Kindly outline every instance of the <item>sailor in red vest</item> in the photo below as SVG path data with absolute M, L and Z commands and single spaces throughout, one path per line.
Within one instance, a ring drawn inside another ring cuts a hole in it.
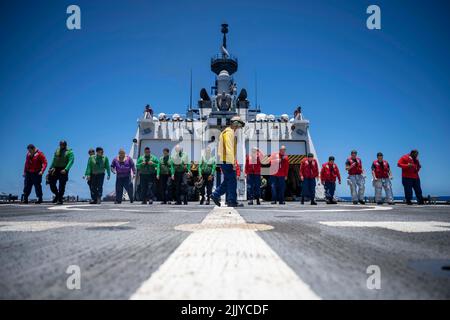
M 279 152 L 273 153 L 270 157 L 270 176 L 271 182 L 272 200 L 271 204 L 277 204 L 277 200 L 280 205 L 285 205 L 284 197 L 285 191 L 285 180 L 287 180 L 288 173 L 289 169 L 289 159 L 286 153 L 286 148 L 283 144 L 279 150 Z
M 262 152 L 257 148 L 253 147 L 250 154 L 246 156 L 245 170 L 245 174 L 247 179 L 247 194 L 249 202 L 248 203 L 249 205 L 253 205 L 253 201 L 256 200 L 256 204 L 260 206 L 260 197 L 261 175 L 261 161 L 264 156 Z
M 361 159 L 357 155 L 357 151 L 353 150 L 350 157 L 346 160 L 346 169 L 349 175 L 347 181 L 350 188 L 353 204 L 365 204 L 364 198 L 365 184 L 365 177 Z
M 398 167 L 402 168 L 402 183 L 404 187 L 405 197 L 407 205 L 412 205 L 413 188 L 416 195 L 418 205 L 424 204 L 420 182 L 419 174 L 418 174 L 421 168 L 421 164 L 417 158 L 419 153 L 417 150 L 412 150 L 410 153 L 403 156 L 399 159 L 398 163 Z
M 336 186 L 336 177 L 341 185 L 341 178 L 339 170 L 337 166 L 334 162 L 335 160 L 334 156 L 330 156 L 328 162 L 323 164 L 320 174 L 320 180 L 324 186 L 325 192 L 325 197 L 327 201 L 327 204 L 338 204 L 334 199 L 334 195 Z
M 46 169 L 47 165 L 47 160 L 44 154 L 39 150 L 32 144 L 27 145 L 27 152 L 23 176 L 25 178 L 24 183 L 24 188 L 23 192 L 24 194 L 23 203 L 28 204 L 28 198 L 31 192 L 33 186 L 34 186 L 36 195 L 38 199 L 37 200 L 36 204 L 40 204 L 43 202 L 42 181 L 42 176 Z
M 373 185 L 375 189 L 375 202 L 379 205 L 383 205 L 382 196 L 382 189 L 384 188 L 386 195 L 386 200 L 388 204 L 394 204 L 393 200 L 392 185 L 391 183 L 392 175 L 389 164 L 386 160 L 383 159 L 383 155 L 380 151 L 377 154 L 377 160 L 373 161 L 372 167 Z
M 309 198 L 311 202 L 311 205 L 318 205 L 315 201 L 316 178 L 318 178 L 319 174 L 318 164 L 312 153 L 309 153 L 306 158 L 301 161 L 300 168 L 300 179 L 302 182 L 302 193 L 301 204 L 304 204 L 304 200 L 305 196 Z

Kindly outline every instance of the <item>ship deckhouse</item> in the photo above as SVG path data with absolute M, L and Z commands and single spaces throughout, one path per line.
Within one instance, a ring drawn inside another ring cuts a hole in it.
M 163 148 L 173 149 L 179 143 L 191 159 L 195 179 L 196 166 L 206 147 L 210 147 L 215 154 L 220 133 L 229 123 L 230 119 L 235 115 L 239 115 L 246 123 L 245 127 L 238 131 L 238 152 L 237 157 L 242 173 L 238 185 L 238 196 L 241 201 L 246 198 L 246 183 L 243 174 L 246 154 L 250 152 L 252 147 L 257 147 L 266 155 L 276 152 L 281 145 L 285 145 L 289 154 L 290 166 L 287 189 L 287 199 L 297 195 L 299 180 L 298 170 L 301 159 L 310 152 L 317 156 L 309 130 L 309 121 L 304 118 L 299 107 L 295 110 L 294 116 L 290 118 L 287 114 L 275 115 L 262 113 L 258 106 L 252 107 L 245 88 L 239 89 L 234 80 L 234 76 L 238 70 L 238 59 L 229 53 L 227 45 L 228 24 L 222 24 L 223 39 L 220 53 L 211 58 L 210 65 L 211 71 L 216 75 L 214 84 L 208 91 L 205 87 L 200 90 L 197 108 L 189 107 L 185 115 L 177 114 L 155 113 L 151 110 L 147 110 L 137 122 L 138 128 L 129 155 L 136 160 L 148 145 L 156 156 L 161 156 Z M 263 162 L 262 175 L 269 175 L 268 157 L 266 156 Z M 323 186 L 317 186 L 317 197 L 323 197 Z M 220 181 L 220 171 L 218 171 L 216 182 Z M 140 181 L 135 181 L 136 189 Z

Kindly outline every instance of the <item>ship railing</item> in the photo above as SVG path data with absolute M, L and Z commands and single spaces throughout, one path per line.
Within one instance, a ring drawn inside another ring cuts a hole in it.
M 237 62 L 238 60 L 239 59 L 235 56 L 230 54 L 231 55 L 226 55 L 221 53 L 219 54 L 214 55 L 211 59 L 212 62 L 216 60 L 232 60 Z
M 184 121 L 189 118 L 188 117 L 187 114 L 176 113 L 170 114 L 165 113 L 164 116 L 163 121 Z M 148 114 L 144 114 L 141 118 L 137 119 L 140 121 L 148 121 L 155 120 L 159 121 L 160 119 L 160 114 L 162 113 L 154 113 L 152 118 Z M 193 119 L 198 119 L 199 117 L 195 113 Z M 174 117 L 176 114 L 177 116 L 176 118 L 180 120 L 175 120 Z

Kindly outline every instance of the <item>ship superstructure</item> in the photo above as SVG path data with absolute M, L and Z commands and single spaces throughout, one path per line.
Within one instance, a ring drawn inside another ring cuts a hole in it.
M 155 155 L 161 156 L 164 148 L 174 149 L 177 144 L 181 145 L 191 160 L 195 179 L 196 166 L 206 148 L 210 147 L 214 155 L 217 153 L 217 144 L 220 133 L 229 123 L 230 118 L 238 114 L 246 124 L 242 130 L 238 130 L 237 139 L 238 143 L 237 160 L 242 169 L 238 185 L 238 198 L 242 200 L 246 199 L 246 182 L 243 174 L 246 154 L 254 147 L 259 148 L 266 156 L 263 160 L 262 176 L 269 176 L 268 156 L 279 149 L 281 145 L 285 145 L 289 154 L 290 166 L 287 189 L 287 199 L 298 195 L 299 176 L 298 171 L 301 159 L 310 152 L 317 156 L 311 137 L 309 129 L 309 121 L 304 119 L 300 108 L 297 108 L 293 118 L 289 118 L 288 114 L 276 115 L 260 113 L 259 107 L 252 108 L 245 88 L 238 89 L 233 76 L 238 71 L 238 59 L 230 54 L 227 47 L 228 24 L 222 24 L 223 39 L 220 53 L 211 58 L 210 67 L 216 78 L 210 92 L 203 87 L 200 92 L 197 108 L 189 107 L 185 115 L 175 114 L 170 115 L 165 113 L 153 114 L 152 110 L 147 110 L 137 122 L 138 126 L 130 153 L 131 157 L 136 160 L 143 152 L 145 147 L 149 146 Z M 316 192 L 318 199 L 323 197 L 323 186 L 318 186 Z M 220 172 L 218 168 L 216 183 L 220 182 Z M 138 179 L 135 183 L 135 188 L 140 188 Z

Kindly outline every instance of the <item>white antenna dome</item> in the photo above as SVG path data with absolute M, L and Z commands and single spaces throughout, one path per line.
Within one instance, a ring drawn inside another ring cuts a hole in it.
M 165 113 L 159 113 L 158 115 L 158 119 L 161 121 L 167 120 L 165 119 L 167 118 Z
M 260 113 L 256 115 L 256 121 L 260 122 L 262 121 L 266 121 L 267 115 L 263 113 Z

